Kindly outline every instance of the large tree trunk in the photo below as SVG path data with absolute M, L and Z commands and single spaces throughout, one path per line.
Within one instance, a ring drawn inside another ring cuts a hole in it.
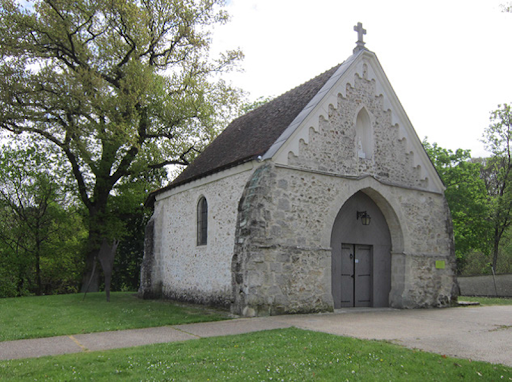
M 93 292 L 98 292 L 100 283 L 100 273 L 98 265 L 98 260 L 101 265 L 105 279 L 105 289 L 107 301 L 110 301 L 110 287 L 114 261 L 119 241 L 113 240 L 111 245 L 109 239 L 107 239 L 107 230 L 105 220 L 101 217 L 105 216 L 106 204 L 106 198 L 102 208 L 92 208 L 90 211 L 89 230 L 88 245 L 88 253 L 86 261 L 86 270 L 82 282 L 82 293 Z
M 100 283 L 99 273 L 97 265 L 97 250 L 92 252 L 88 251 L 86 262 L 86 266 L 85 271 L 82 278 L 81 289 L 81 293 L 94 292 L 99 292 L 99 281 Z
M 105 278 L 105 289 L 107 301 L 110 301 L 110 286 L 113 268 L 114 261 L 119 241 L 113 239 L 112 246 L 108 243 L 107 239 L 104 239 L 101 246 L 98 256 L 102 267 Z
M 104 226 L 104 221 L 100 218 L 103 216 L 106 209 L 106 202 L 104 206 L 99 208 L 96 206 L 89 208 L 89 232 L 87 246 L 86 266 L 82 280 L 81 293 L 94 292 L 98 292 L 100 284 L 100 274 L 98 264 L 98 256 L 104 237 L 106 230 Z M 99 212 L 101 209 L 102 213 Z

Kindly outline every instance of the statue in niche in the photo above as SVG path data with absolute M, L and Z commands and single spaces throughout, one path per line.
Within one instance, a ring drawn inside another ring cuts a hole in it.
M 366 158 L 366 155 L 363 149 L 362 141 L 360 136 L 357 136 L 357 149 L 358 157 L 361 158 Z
M 356 144 L 357 154 L 359 158 L 366 159 L 371 159 L 373 151 L 373 130 L 370 117 L 365 107 L 363 107 L 359 112 L 356 119 L 355 129 L 356 133 Z

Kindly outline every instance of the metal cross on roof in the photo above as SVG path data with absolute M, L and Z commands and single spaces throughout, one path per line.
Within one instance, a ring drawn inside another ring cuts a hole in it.
M 362 49 L 366 49 L 364 47 L 365 43 L 363 40 L 363 35 L 367 34 L 366 33 L 366 31 L 363 27 L 361 22 L 357 22 L 359 23 L 355 26 L 354 27 L 354 32 L 355 30 L 358 34 L 358 39 L 356 43 L 357 44 L 353 51 L 355 53 Z

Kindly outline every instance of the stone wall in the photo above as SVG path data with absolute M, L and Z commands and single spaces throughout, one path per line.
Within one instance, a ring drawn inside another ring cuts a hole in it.
M 145 230 L 144 253 L 144 257 L 141 266 L 141 274 L 139 290 L 139 297 L 144 299 L 159 298 L 161 295 L 161 281 L 155 279 L 159 276 L 155 272 L 157 268 L 155 264 L 156 263 L 155 252 L 155 223 L 156 217 L 154 214 L 148 223 Z
M 393 259 L 392 264 L 392 289 L 390 295 L 390 305 L 402 308 L 444 306 L 449 305 L 455 291 L 454 270 L 455 266 L 448 210 L 443 195 L 384 184 L 371 177 L 352 179 L 310 171 L 303 171 L 267 163 L 256 171 L 246 187 L 239 206 L 233 272 L 234 314 L 255 315 L 321 311 L 332 310 L 330 236 L 336 215 L 345 202 L 359 190 L 369 195 L 382 211 L 391 229 Z M 446 262 L 444 269 L 436 269 L 436 259 Z
M 251 179 L 247 184 L 240 202 L 236 236 L 235 254 L 232 261 L 234 303 L 232 307 L 233 313 L 246 316 L 323 311 L 332 310 L 332 301 L 330 279 L 330 247 L 322 248 L 312 243 L 317 241 L 311 235 L 304 232 L 302 220 L 294 202 L 289 196 L 296 193 L 290 192 L 288 179 L 277 179 L 277 174 L 274 167 L 270 162 L 255 171 Z M 308 220 L 306 227 L 313 227 Z M 303 208 L 309 208 L 305 202 Z
M 402 136 L 398 125 L 392 123 L 392 110 L 385 110 L 383 103 L 383 97 L 376 93 L 376 82 L 355 75 L 354 86 L 347 84 L 346 97 L 339 93 L 336 107 L 329 105 L 327 116 L 320 116 L 317 130 L 310 128 L 308 143 L 302 141 L 299 146 L 299 155 L 290 152 L 288 156 L 288 164 L 296 167 L 342 175 L 353 176 L 370 175 L 388 182 L 404 186 L 425 188 L 429 182 L 422 174 L 421 167 L 414 163 L 414 153 L 410 149 L 406 138 Z M 373 137 L 373 152 L 369 154 L 370 158 L 362 158 L 358 155 L 355 124 L 358 114 L 364 106 L 369 115 Z
M 508 297 L 512 297 L 512 274 L 505 274 L 501 275 L 496 275 L 494 279 L 492 275 L 458 277 L 458 282 L 461 296 L 469 296 Z
M 144 261 L 149 266 L 143 266 L 143 281 L 150 278 L 153 289 L 145 288 L 147 295 L 153 295 L 159 291 L 166 298 L 228 307 L 231 303 L 231 261 L 235 239 L 235 225 L 237 213 L 237 204 L 249 173 L 245 171 L 218 179 L 204 179 L 200 182 L 172 190 L 158 196 L 151 224 L 154 238 L 149 245 L 154 246 L 152 260 L 148 248 Z M 197 204 L 202 195 L 206 198 L 208 205 L 208 245 L 197 246 Z

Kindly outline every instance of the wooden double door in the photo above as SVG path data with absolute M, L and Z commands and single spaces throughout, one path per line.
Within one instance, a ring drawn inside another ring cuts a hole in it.
M 333 277 L 339 277 L 339 281 L 335 283 L 341 288 L 334 295 L 339 297 L 339 301 L 335 302 L 335 306 L 340 307 L 369 307 L 373 306 L 372 296 L 373 282 L 373 246 L 343 243 L 341 246 L 341 256 L 339 260 L 335 262 L 336 269 L 333 273 Z

